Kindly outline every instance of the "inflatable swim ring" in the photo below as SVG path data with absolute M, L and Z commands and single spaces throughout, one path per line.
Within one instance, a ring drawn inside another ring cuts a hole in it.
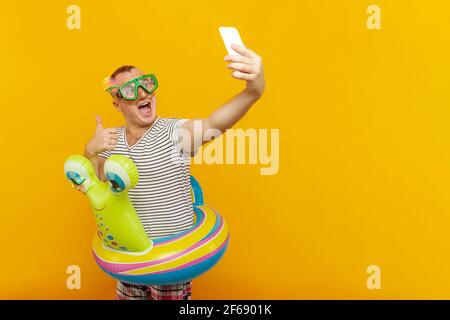
M 90 202 L 97 226 L 97 232 L 94 236 L 92 244 L 94 259 L 102 270 L 115 279 L 128 283 L 142 285 L 152 285 L 173 284 L 191 280 L 206 272 L 216 264 L 223 255 L 229 242 L 229 233 L 227 225 L 223 219 L 216 211 L 204 204 L 202 190 L 195 178 L 191 176 L 191 192 L 193 200 L 194 218 L 194 224 L 189 229 L 170 236 L 153 239 L 147 237 L 136 212 L 128 196 L 128 190 L 136 186 L 138 182 L 138 171 L 132 160 L 125 156 L 119 155 L 113 155 L 105 161 L 104 170 L 107 182 L 103 182 L 98 179 L 91 163 L 88 159 L 80 155 L 72 155 L 65 161 L 64 168 L 66 177 L 73 183 L 74 187 L 86 195 Z

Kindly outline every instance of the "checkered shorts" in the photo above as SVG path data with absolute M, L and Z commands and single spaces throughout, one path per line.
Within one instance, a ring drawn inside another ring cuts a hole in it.
M 191 300 L 192 281 L 184 283 L 172 285 L 144 286 L 138 285 L 134 285 L 118 281 L 116 291 L 116 299 L 119 300 Z

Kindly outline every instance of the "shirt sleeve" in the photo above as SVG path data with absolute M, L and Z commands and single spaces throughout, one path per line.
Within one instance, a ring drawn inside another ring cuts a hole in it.
M 168 132 L 170 139 L 173 143 L 176 149 L 176 150 L 180 156 L 191 156 L 188 154 L 183 152 L 181 144 L 182 137 L 181 130 L 180 130 L 184 123 L 185 123 L 190 119 L 181 119 L 173 118 L 170 122 L 168 126 Z
M 98 156 L 102 157 L 106 159 L 110 157 L 111 155 L 111 151 L 107 150 L 105 151 L 104 151 L 98 154 Z

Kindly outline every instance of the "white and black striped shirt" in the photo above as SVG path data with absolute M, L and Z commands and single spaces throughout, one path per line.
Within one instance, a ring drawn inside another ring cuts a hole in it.
M 187 119 L 165 118 L 158 118 L 137 143 L 132 146 L 128 146 L 124 127 L 118 128 L 118 141 L 114 150 L 104 152 L 98 155 L 107 158 L 113 154 L 125 155 L 132 159 L 137 167 L 139 174 L 139 181 L 136 187 L 129 191 L 129 196 L 140 218 L 142 224 L 148 236 L 154 238 L 170 235 L 190 228 L 193 223 L 193 215 L 192 200 L 190 188 L 190 156 L 182 153 L 179 144 L 179 129 Z

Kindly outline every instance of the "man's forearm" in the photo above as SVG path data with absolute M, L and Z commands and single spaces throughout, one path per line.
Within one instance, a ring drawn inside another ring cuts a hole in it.
M 205 119 L 207 128 L 212 128 L 220 130 L 223 133 L 225 130 L 230 128 L 242 118 L 247 112 L 250 108 L 259 98 L 259 96 L 250 93 L 246 90 L 243 90 L 229 101 L 213 112 L 209 117 Z
M 97 177 L 99 176 L 98 167 L 99 160 L 98 159 L 98 155 L 90 151 L 89 145 L 88 144 L 85 146 L 84 155 L 87 159 L 89 159 L 93 166 L 95 171 L 95 173 L 97 176 Z

